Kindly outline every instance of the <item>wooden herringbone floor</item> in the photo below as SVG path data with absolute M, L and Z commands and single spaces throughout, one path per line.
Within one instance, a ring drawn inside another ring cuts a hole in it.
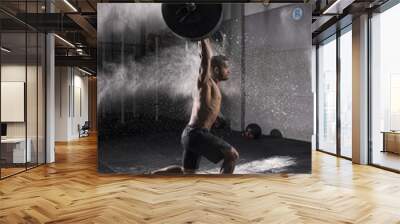
M 153 223 L 309 223 L 371 223 L 375 224 L 400 223 L 400 175 L 368 166 L 351 165 L 351 162 L 318 152 L 313 152 L 313 175 L 283 175 L 228 177 L 164 177 L 160 178 L 123 175 L 101 175 L 96 172 L 96 145 L 95 138 L 91 137 L 74 142 L 57 145 L 57 163 L 40 167 L 7 179 L 0 181 L 0 223 Z

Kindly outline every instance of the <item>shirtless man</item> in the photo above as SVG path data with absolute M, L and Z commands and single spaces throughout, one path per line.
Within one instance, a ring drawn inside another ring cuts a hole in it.
M 229 174 L 233 173 L 239 155 L 236 149 L 220 138 L 212 134 L 210 130 L 217 118 L 220 111 L 221 103 L 221 94 L 219 86 L 220 81 L 228 80 L 230 72 L 227 63 L 227 57 L 220 55 L 216 56 L 212 56 L 210 40 L 206 39 L 200 42 L 201 48 L 201 62 L 199 76 L 197 82 L 197 90 L 193 100 L 193 104 L 191 116 L 188 126 L 184 130 L 182 134 L 181 141 L 183 148 L 183 169 L 184 173 L 194 173 L 199 167 L 200 159 L 202 155 L 213 163 L 217 163 L 222 160 L 224 161 L 219 172 Z
M 236 162 L 239 157 L 238 151 L 222 139 L 212 134 L 210 130 L 217 118 L 220 111 L 221 103 L 221 94 L 218 82 L 227 80 L 230 73 L 227 63 L 227 59 L 224 55 L 212 56 L 210 40 L 206 39 L 200 42 L 201 50 L 201 62 L 196 92 L 193 98 L 193 104 L 190 121 L 184 130 L 181 137 L 181 141 L 183 148 L 183 168 L 179 166 L 172 166 L 153 172 L 153 174 L 160 174 L 183 173 L 190 174 L 195 173 L 199 166 L 201 156 L 205 157 L 213 163 L 217 163 L 224 160 L 219 173 L 232 174 L 234 170 Z

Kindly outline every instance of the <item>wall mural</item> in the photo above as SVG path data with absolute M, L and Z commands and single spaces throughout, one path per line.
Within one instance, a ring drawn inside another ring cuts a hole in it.
M 265 5 L 257 3 L 235 4 L 193 4 L 129 3 L 123 4 L 103 3 L 98 6 L 98 171 L 105 173 L 161 174 L 232 174 L 303 173 L 311 173 L 311 137 L 313 130 L 313 95 L 311 91 L 311 8 L 306 4 Z

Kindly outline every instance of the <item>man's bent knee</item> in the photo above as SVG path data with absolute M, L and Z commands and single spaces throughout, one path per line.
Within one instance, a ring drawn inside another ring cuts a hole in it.
M 225 160 L 231 161 L 235 161 L 239 159 L 239 154 L 236 149 L 232 147 L 232 148 L 229 149 L 225 154 Z

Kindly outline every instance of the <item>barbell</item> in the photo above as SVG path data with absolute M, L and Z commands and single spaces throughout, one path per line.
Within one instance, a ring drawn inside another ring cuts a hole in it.
M 221 23 L 223 16 L 223 8 L 222 4 L 211 4 L 189 3 L 178 4 L 172 3 L 163 3 L 161 7 L 162 11 L 162 15 L 164 20 L 166 24 L 173 33 L 178 36 L 182 38 L 194 41 L 197 41 L 208 37 L 217 36 L 221 38 L 222 34 L 215 33 L 218 29 Z

